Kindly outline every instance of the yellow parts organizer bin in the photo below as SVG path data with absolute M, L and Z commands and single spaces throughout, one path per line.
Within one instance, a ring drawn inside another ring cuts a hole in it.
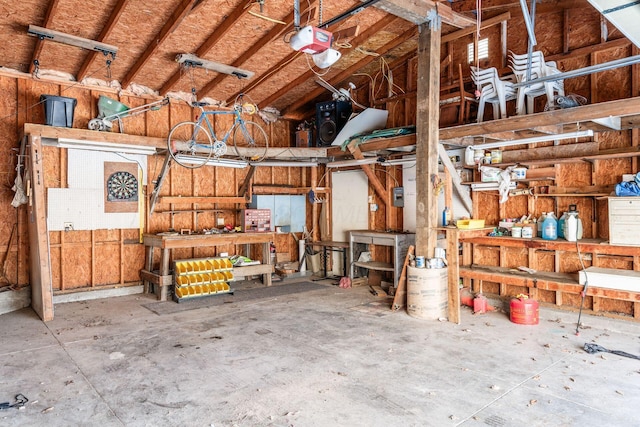
M 228 283 L 233 280 L 233 266 L 231 262 L 228 258 L 205 258 L 203 259 L 197 259 L 176 261 L 174 266 L 175 290 L 174 295 L 178 301 L 188 298 L 198 297 L 233 292 Z
M 456 223 L 457 228 L 462 229 L 476 229 L 483 228 L 485 225 L 485 220 L 483 219 L 465 219 L 461 220 L 457 220 Z

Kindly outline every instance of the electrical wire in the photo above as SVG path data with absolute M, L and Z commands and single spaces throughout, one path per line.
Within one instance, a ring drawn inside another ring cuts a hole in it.
M 585 276 L 585 281 L 583 289 L 581 292 L 581 301 L 578 318 L 576 326 L 576 331 L 575 333 L 577 337 L 579 335 L 579 331 L 581 316 L 588 286 L 588 278 L 586 269 L 584 265 L 580 251 L 579 246 L 578 240 L 576 238 L 576 244 L 577 252 L 581 266 Z

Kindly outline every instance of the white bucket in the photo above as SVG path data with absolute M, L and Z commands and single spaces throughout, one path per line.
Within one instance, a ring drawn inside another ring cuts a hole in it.
M 448 294 L 447 268 L 435 269 L 426 269 L 407 266 L 407 311 L 410 316 L 423 319 L 429 319 L 436 320 L 447 316 Z

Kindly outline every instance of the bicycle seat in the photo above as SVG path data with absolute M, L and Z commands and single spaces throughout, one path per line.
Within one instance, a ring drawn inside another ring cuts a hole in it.
M 193 102 L 190 104 L 194 107 L 202 107 L 210 105 L 209 103 L 205 102 Z

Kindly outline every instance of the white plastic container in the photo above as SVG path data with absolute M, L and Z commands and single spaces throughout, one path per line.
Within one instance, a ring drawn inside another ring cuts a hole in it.
M 564 236 L 567 241 L 573 242 L 577 241 L 578 226 L 578 222 L 577 213 L 568 213 L 565 222 L 564 227 L 565 225 Z
M 511 170 L 513 171 L 513 175 L 515 179 L 526 179 L 526 175 L 527 169 L 523 167 L 518 167 Z

